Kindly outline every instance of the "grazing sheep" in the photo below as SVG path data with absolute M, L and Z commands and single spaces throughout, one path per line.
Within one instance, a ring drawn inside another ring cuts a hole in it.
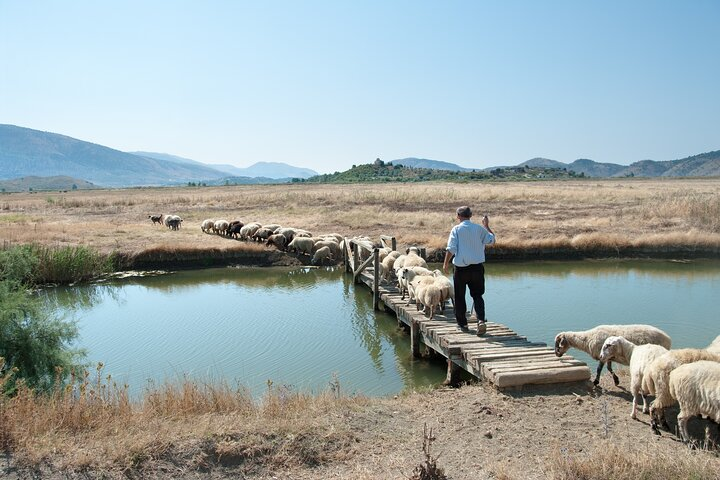
M 295 229 L 287 227 L 283 228 L 282 227 L 278 229 L 276 229 L 274 233 L 284 235 L 286 238 L 288 243 L 289 243 L 293 240 L 296 233 Z
M 397 251 L 392 251 L 383 259 L 381 263 L 380 274 L 381 280 L 385 282 L 385 283 L 389 283 L 390 279 L 390 275 L 393 270 L 393 265 L 395 261 L 401 254 Z
M 225 236 L 229 227 L 229 222 L 226 220 L 221 220 L 223 219 L 219 220 L 216 220 L 213 225 L 213 230 L 216 234 Z
M 712 353 L 714 353 L 720 355 L 720 335 L 718 335 L 715 339 L 706 349 Z
M 332 261 L 333 257 L 330 248 L 326 246 L 323 246 L 316 251 L 313 256 L 311 263 L 314 265 L 322 264 L 326 260 Z
M 153 225 L 156 224 L 158 224 L 162 225 L 163 223 L 163 215 L 161 214 L 159 215 L 148 215 L 148 218 L 151 219 Z
M 171 216 L 171 218 L 169 218 L 167 222 L 168 226 L 171 230 L 179 230 L 182 220 L 179 216 Z
M 673 370 L 682 365 L 702 360 L 720 362 L 720 356 L 703 349 L 686 348 L 686 349 L 671 350 L 655 359 L 647 366 L 643 380 L 642 389 L 656 397 L 650 406 L 651 426 L 654 432 L 659 435 L 658 423 L 669 431 L 669 427 L 664 416 L 664 409 L 674 404 L 674 400 L 670 393 L 669 384 L 669 376 Z
M 262 226 L 254 221 L 253 223 L 249 223 L 243 226 L 240 231 L 240 240 L 246 240 L 254 235 L 257 230 Z
M 342 256 L 342 252 L 340 247 L 338 243 L 334 240 L 322 240 L 314 242 L 313 251 L 314 252 L 324 247 L 328 247 L 330 250 L 334 259 L 338 259 Z
M 576 332 L 571 331 L 558 333 L 555 338 L 555 353 L 559 358 L 571 347 L 581 350 L 589 354 L 593 359 L 598 360 L 600 355 L 603 343 L 610 336 L 622 336 L 637 345 L 650 343 L 657 344 L 669 349 L 671 345 L 671 339 L 666 333 L 655 327 L 648 325 L 599 325 L 589 330 Z M 593 384 L 598 385 L 601 372 L 605 363 L 600 360 Z M 612 370 L 611 362 L 607 362 L 608 370 L 611 374 L 615 385 L 619 385 L 619 380 Z
M 309 255 L 313 255 L 312 251 L 314 244 L 311 238 L 300 237 L 296 236 L 288 245 L 288 251 L 295 251 L 299 253 L 303 253 Z
M 266 227 L 261 227 L 260 229 L 259 227 L 251 237 L 253 240 L 258 241 L 263 241 L 267 240 L 270 236 L 274 234 L 274 230 L 269 229 Z
M 226 232 L 227 236 L 231 237 L 236 239 L 239 238 L 241 230 L 244 225 L 241 221 L 233 221 L 232 223 L 231 221 Z
M 207 219 L 203 221 L 201 225 L 201 229 L 204 233 L 208 233 L 213 230 L 214 226 L 214 221 L 210 219 Z
M 283 251 L 285 250 L 288 243 L 287 239 L 284 235 L 280 234 L 272 234 L 267 240 L 266 245 L 273 245 L 280 250 Z
M 631 376 L 630 386 L 630 390 L 633 397 L 631 414 L 631 418 L 637 419 L 637 397 L 639 393 L 642 397 L 643 403 L 643 413 L 649 412 L 646 396 L 647 392 L 642 389 L 643 378 L 646 370 L 651 361 L 669 351 L 662 346 L 653 344 L 637 345 L 620 336 L 610 336 L 605 341 L 602 348 L 600 356 L 600 361 L 607 362 L 614 360 L 622 364 L 629 364 L 629 368 Z
M 281 226 L 277 224 L 270 224 L 268 225 L 263 225 L 263 227 L 272 230 L 273 233 L 277 233 L 276 230 L 280 228 L 281 228 Z
M 720 363 L 704 360 L 699 361 L 679 366 L 669 374 L 669 394 L 678 402 L 680 409 L 677 418 L 682 440 L 688 442 L 690 438 L 687 427 L 689 418 L 696 415 L 703 415 L 708 417 L 716 423 L 720 423 Z

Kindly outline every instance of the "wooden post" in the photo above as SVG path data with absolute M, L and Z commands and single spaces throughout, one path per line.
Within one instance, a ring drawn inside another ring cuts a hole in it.
M 374 263 L 373 282 L 374 309 L 379 311 L 379 302 L 380 298 L 379 285 L 379 249 L 374 247 L 373 252 Z
M 414 358 L 421 358 L 420 349 L 420 329 L 419 322 L 412 320 L 410 324 L 411 349 L 411 353 Z
M 343 261 L 345 269 L 346 274 L 347 273 L 351 271 L 349 264 L 348 251 L 347 253 L 348 243 L 347 238 L 343 238 Z
M 392 252 L 397 250 L 397 242 L 395 237 L 393 236 L 391 239 Z
M 354 243 L 351 243 L 352 246 L 353 260 L 352 266 L 355 278 L 355 283 L 359 283 L 359 280 L 357 275 L 356 274 L 355 270 L 357 267 L 359 263 L 359 256 L 358 251 L 360 246 Z
M 447 370 L 446 379 L 444 383 L 446 385 L 457 385 L 458 379 L 459 367 L 453 362 L 449 356 L 447 359 L 447 363 L 448 367 Z

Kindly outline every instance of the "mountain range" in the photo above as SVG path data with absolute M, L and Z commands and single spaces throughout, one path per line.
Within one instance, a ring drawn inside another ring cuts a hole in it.
M 124 152 L 58 134 L 9 125 L 0 125 L 0 180 L 37 176 L 41 177 L 66 176 L 87 181 L 99 186 L 113 187 L 185 184 L 189 182 L 200 182 L 219 181 L 228 177 L 265 177 L 287 181 L 294 177 L 303 178 L 316 175 L 314 171 L 280 163 L 260 162 L 245 169 L 229 166 L 214 166 L 176 156 L 144 152 L 140 154 Z
M 11 125 L 0 124 L 0 180 L 25 179 L 11 184 L 4 182 L 0 187 L 13 190 L 31 188 L 30 183 L 44 184 L 33 177 L 66 177 L 49 183 L 58 189 L 104 187 L 154 186 L 202 183 L 213 185 L 252 183 L 285 183 L 295 178 L 305 179 L 318 175 L 315 171 L 282 163 L 258 162 L 246 168 L 220 164 L 208 164 L 164 153 L 144 152 L 125 152 L 58 134 Z M 389 163 L 406 167 L 456 171 L 489 171 L 499 168 L 550 168 L 565 169 L 589 177 L 624 177 L 629 176 L 652 177 L 705 176 L 720 176 L 720 151 L 713 151 L 676 160 L 666 161 L 642 160 L 626 166 L 612 163 L 601 163 L 588 159 L 579 159 L 569 163 L 543 158 L 534 158 L 511 167 L 470 168 L 447 162 L 413 157 L 393 160 Z

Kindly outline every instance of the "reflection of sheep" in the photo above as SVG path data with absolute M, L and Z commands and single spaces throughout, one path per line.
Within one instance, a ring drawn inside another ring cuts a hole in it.
M 642 388 L 647 392 L 656 396 L 650 407 L 651 425 L 654 431 L 658 434 L 658 422 L 670 430 L 664 417 L 664 409 L 674 404 L 668 384 L 670 373 L 678 366 L 702 360 L 708 360 L 720 363 L 720 356 L 703 349 L 688 348 L 668 351 L 654 360 L 647 366 L 643 380 Z
M 706 349 L 712 353 L 714 353 L 720 355 L 720 335 L 718 335 L 715 339 Z
M 630 385 L 630 390 L 633 397 L 631 414 L 631 418 L 637 419 L 637 397 L 639 393 L 642 396 L 643 404 L 643 413 L 648 413 L 648 406 L 646 398 L 647 393 L 642 388 L 643 379 L 646 369 L 651 361 L 669 351 L 660 345 L 651 344 L 637 345 L 620 336 L 610 336 L 605 341 L 602 348 L 600 356 L 600 361 L 607 362 L 614 360 L 619 363 L 628 364 L 631 376 Z
M 201 226 L 201 230 L 205 233 L 209 233 L 214 227 L 214 221 L 210 219 L 207 219 L 202 222 Z
M 571 347 L 581 350 L 589 354 L 594 359 L 599 360 L 603 342 L 610 336 L 622 336 L 637 345 L 649 343 L 657 344 L 669 349 L 671 345 L 671 339 L 666 333 L 655 327 L 648 325 L 600 325 L 589 330 L 576 332 L 559 332 L 555 338 L 555 353 L 559 358 Z M 601 372 L 605 363 L 600 360 L 593 384 L 598 385 Z M 612 370 L 611 362 L 607 362 L 608 370 L 612 375 L 615 385 L 619 385 L 619 380 Z
M 686 443 L 690 438 L 687 428 L 689 418 L 696 415 L 705 415 L 715 422 L 720 424 L 720 363 L 709 361 L 699 361 L 676 367 L 669 375 L 669 393 L 679 403 L 680 409 L 677 419 L 680 430 L 681 437 Z
M 322 264 L 325 260 L 332 260 L 332 253 L 329 247 L 323 246 L 317 250 L 313 256 L 311 263 L 314 265 Z
M 312 251 L 314 244 L 313 240 L 311 238 L 299 237 L 296 236 L 288 245 L 288 251 L 296 251 L 299 253 L 303 253 L 308 255 L 312 255 Z

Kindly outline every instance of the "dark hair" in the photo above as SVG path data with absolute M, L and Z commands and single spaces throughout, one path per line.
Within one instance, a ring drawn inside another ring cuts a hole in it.
M 466 218 L 471 218 L 472 214 L 472 212 L 469 206 L 462 206 L 457 209 L 457 214 L 459 217 Z

